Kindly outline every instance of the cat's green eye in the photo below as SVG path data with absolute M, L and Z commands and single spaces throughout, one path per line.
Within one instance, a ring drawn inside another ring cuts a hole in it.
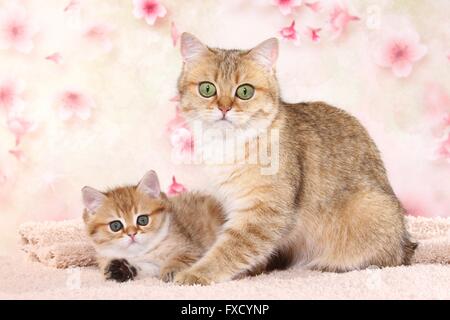
M 149 219 L 148 215 L 141 215 L 137 217 L 137 224 L 141 226 L 145 226 L 149 223 Z
M 249 84 L 244 84 L 240 86 L 239 86 L 236 91 L 236 96 L 241 99 L 244 100 L 248 100 L 253 97 L 255 91 L 254 87 Z
M 208 98 L 214 96 L 216 93 L 216 87 L 210 82 L 201 82 L 199 85 L 199 91 L 200 95 L 206 98 Z
M 113 221 L 109 223 L 110 228 L 113 232 L 117 232 L 123 228 L 123 224 L 120 221 L 116 220 L 117 221 Z

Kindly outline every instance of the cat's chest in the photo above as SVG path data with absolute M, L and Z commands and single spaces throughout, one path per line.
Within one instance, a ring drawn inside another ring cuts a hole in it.
M 247 208 L 252 205 L 254 200 L 248 191 L 252 189 L 250 168 L 244 165 L 241 166 L 237 165 L 231 166 L 222 166 L 208 169 L 211 183 L 208 192 L 215 196 L 221 204 L 227 217 L 229 218 L 236 212 Z
M 177 240 L 172 236 L 170 236 L 165 239 L 157 246 L 147 253 L 143 255 L 135 257 L 129 260 L 131 263 L 139 268 L 141 274 L 145 276 L 158 276 L 161 268 L 167 260 L 172 253 L 179 249 L 180 245 L 184 245 Z

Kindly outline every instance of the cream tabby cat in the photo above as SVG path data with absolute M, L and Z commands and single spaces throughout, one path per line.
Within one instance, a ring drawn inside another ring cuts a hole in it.
M 162 280 L 171 281 L 174 274 L 184 269 L 200 258 L 207 249 L 211 246 L 224 222 L 224 218 L 221 205 L 212 197 L 197 193 L 189 192 L 168 198 L 160 190 L 159 182 L 155 171 L 150 171 L 143 178 L 137 186 L 128 186 L 112 189 L 104 193 L 89 187 L 83 187 L 82 194 L 85 208 L 83 216 L 88 234 L 98 254 L 98 263 L 106 278 L 121 282 L 133 279 L 139 274 L 150 276 L 159 275 Z
M 223 203 L 227 219 L 222 233 L 209 251 L 191 267 L 177 274 L 174 280 L 181 284 L 206 284 L 229 280 L 244 270 L 272 265 L 289 265 L 296 261 L 315 269 L 339 272 L 363 268 L 373 265 L 384 267 L 409 263 L 416 247 L 405 228 L 404 211 L 389 183 L 378 149 L 366 131 L 354 117 L 339 109 L 320 102 L 289 104 L 281 100 L 275 69 L 278 52 L 278 41 L 272 38 L 249 50 L 226 50 L 207 47 L 192 35 L 184 33 L 181 38 L 181 48 L 183 67 L 178 84 L 182 113 L 193 127 L 198 120 L 205 129 L 213 128 L 246 136 L 246 156 L 262 137 L 254 129 L 279 132 L 279 171 L 271 175 L 261 175 L 261 163 L 242 162 L 219 166 L 212 178 L 217 195 Z M 195 146 L 202 144 L 196 139 Z

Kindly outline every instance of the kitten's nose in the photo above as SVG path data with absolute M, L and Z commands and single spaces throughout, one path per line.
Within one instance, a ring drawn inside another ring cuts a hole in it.
M 133 232 L 135 233 L 128 233 L 128 235 L 131 239 L 132 240 L 134 241 L 135 239 L 135 235 L 136 237 L 137 232 Z
M 224 117 L 228 111 L 232 109 L 232 107 L 230 106 L 225 106 L 219 105 L 218 108 L 222 113 Z

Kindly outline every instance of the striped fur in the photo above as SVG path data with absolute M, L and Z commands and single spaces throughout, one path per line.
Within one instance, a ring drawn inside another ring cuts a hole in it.
M 228 127 L 239 129 L 254 128 L 275 129 L 280 131 L 280 170 L 274 175 L 261 175 L 261 163 L 223 165 L 212 168 L 215 195 L 222 201 L 227 218 L 223 231 L 211 249 L 196 263 L 176 276 L 175 281 L 181 284 L 205 284 L 229 280 L 250 269 L 255 273 L 276 267 L 286 267 L 298 260 L 310 268 L 339 272 L 364 268 L 372 265 L 383 267 L 409 263 L 415 247 L 405 228 L 404 211 L 389 183 L 378 149 L 358 120 L 341 110 L 321 102 L 289 104 L 281 100 L 274 67 L 268 65 L 276 55 L 278 47 L 273 39 L 251 50 L 225 50 L 208 48 L 192 35 L 183 34 L 181 43 L 183 56 L 192 48 L 196 49 L 185 60 L 178 84 L 181 101 L 181 110 L 190 123 L 200 120 L 204 127 L 222 127 L 217 121 L 212 121 L 214 112 L 224 101 L 232 107 Z M 252 84 L 257 91 L 251 100 L 243 101 L 234 96 L 234 89 L 242 83 Z M 199 96 L 197 86 L 201 81 L 211 81 L 217 88 L 217 95 L 207 99 Z

